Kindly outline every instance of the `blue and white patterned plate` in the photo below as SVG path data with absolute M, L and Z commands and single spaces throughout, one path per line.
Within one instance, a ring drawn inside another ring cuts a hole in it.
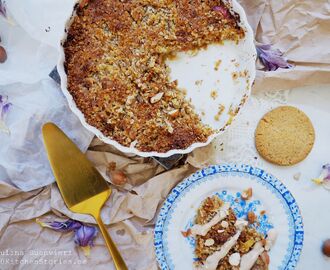
M 197 172 L 187 178 L 173 189 L 162 206 L 157 221 L 154 234 L 154 242 L 157 261 L 162 270 L 175 269 L 193 269 L 194 255 L 194 238 L 184 238 L 181 233 L 192 225 L 199 205 L 208 196 L 217 195 L 223 200 L 229 202 L 236 213 L 240 217 L 245 216 L 247 212 L 253 211 L 257 214 L 260 225 L 256 229 L 261 233 L 266 234 L 269 229 L 273 227 L 278 231 L 278 237 L 276 243 L 270 252 L 270 270 L 284 270 L 294 269 L 298 261 L 303 245 L 304 232 L 302 218 L 297 204 L 291 193 L 287 189 L 278 179 L 262 170 L 248 165 L 214 165 Z M 240 200 L 240 193 L 249 187 L 253 188 L 253 198 L 247 202 Z M 259 215 L 262 210 L 266 210 L 266 215 Z

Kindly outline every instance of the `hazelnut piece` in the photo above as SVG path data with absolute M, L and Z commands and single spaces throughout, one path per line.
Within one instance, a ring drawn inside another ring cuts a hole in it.
M 1 46 L 0 47 L 0 63 L 4 63 L 7 59 L 7 54 L 5 49 Z
M 243 191 L 241 195 L 241 198 L 244 200 L 248 200 L 252 197 L 253 191 L 252 193 L 252 188 L 248 188 L 248 189 Z
M 322 246 L 322 250 L 323 254 L 327 256 L 328 257 L 330 257 L 330 239 L 328 239 L 324 241 Z
M 117 170 L 115 171 L 111 171 L 110 173 L 110 177 L 113 184 L 118 185 L 123 185 L 127 183 L 127 176 L 121 171 Z
M 249 213 L 248 211 L 247 218 L 249 223 L 251 224 L 255 223 L 255 222 L 257 218 L 254 212 L 250 211 Z

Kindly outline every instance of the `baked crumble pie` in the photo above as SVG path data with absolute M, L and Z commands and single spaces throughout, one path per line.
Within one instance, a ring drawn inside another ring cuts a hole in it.
M 173 149 L 184 149 L 197 142 L 205 142 L 214 131 L 208 126 L 203 124 L 189 101 L 185 99 L 185 93 L 177 88 L 177 81 L 171 81 L 169 77 L 170 70 L 164 61 L 178 52 L 206 48 L 208 44 L 220 43 L 227 39 L 237 42 L 245 36 L 245 32 L 239 25 L 240 19 L 238 15 L 230 11 L 226 3 L 218 0 L 91 0 L 86 5 L 76 6 L 76 13 L 68 30 L 67 38 L 63 45 L 65 53 L 65 68 L 68 80 L 67 87 L 77 106 L 83 113 L 87 122 L 98 129 L 106 136 L 127 147 L 133 144 L 138 150 L 146 152 L 166 152 Z
M 187 237 L 191 236 L 195 237 L 195 255 L 198 259 L 195 263 L 195 269 L 220 270 L 250 270 L 267 270 L 270 262 L 268 252 L 276 240 L 276 231 L 273 229 L 269 230 L 266 239 L 262 234 L 258 233 L 254 227 L 248 225 L 252 223 L 248 220 L 237 218 L 233 210 L 228 203 L 224 203 L 218 196 L 213 196 L 205 199 L 202 203 L 197 212 L 195 223 L 187 232 L 183 232 L 183 236 Z

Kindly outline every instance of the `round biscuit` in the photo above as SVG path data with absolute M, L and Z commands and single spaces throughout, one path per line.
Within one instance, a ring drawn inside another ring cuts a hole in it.
M 294 165 L 305 159 L 312 149 L 315 139 L 315 134 L 313 126 L 310 120 L 306 114 L 297 108 L 290 106 L 281 106 L 265 114 L 257 126 L 255 134 L 255 141 L 256 149 L 263 158 L 272 163 L 283 166 Z

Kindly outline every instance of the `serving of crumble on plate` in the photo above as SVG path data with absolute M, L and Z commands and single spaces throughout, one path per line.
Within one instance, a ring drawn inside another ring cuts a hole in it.
M 193 267 L 197 269 L 220 270 L 240 269 L 267 270 L 270 262 L 270 258 L 268 253 L 276 241 L 277 235 L 276 229 L 272 228 L 272 224 L 268 224 L 269 228 L 267 231 L 266 236 L 258 231 L 256 227 L 260 226 L 257 215 L 253 211 L 249 211 L 246 218 L 238 218 L 228 202 L 224 202 L 216 195 L 206 198 L 198 209 L 194 225 L 182 234 L 185 237 L 194 237 L 195 245 L 195 253 L 196 259 Z
M 125 152 L 131 152 L 146 156 L 167 156 L 180 152 L 190 152 L 193 148 L 205 145 L 229 125 L 249 95 L 255 72 L 255 50 L 253 44 L 253 35 L 243 10 L 235 1 L 210 0 L 206 1 L 168 0 L 135 0 L 129 1 L 91 0 L 83 5 L 77 5 L 74 13 L 67 26 L 65 37 L 62 43 L 62 57 L 58 65 L 58 70 L 61 77 L 61 87 L 69 102 L 70 107 L 78 116 L 83 124 L 101 139 Z M 196 81 L 204 81 L 197 90 Z M 183 90 L 186 81 L 189 86 Z M 195 69 L 194 63 L 200 66 Z M 209 97 L 206 102 L 203 97 Z M 205 66 L 209 68 L 202 71 Z M 238 74 L 234 79 L 233 74 Z
M 237 164 L 226 164 L 222 165 L 213 165 L 195 173 L 178 184 L 167 197 L 159 212 L 154 234 L 154 243 L 157 261 L 162 270 L 171 269 L 225 270 L 229 269 L 236 270 L 262 270 L 266 269 L 273 270 L 277 269 L 283 270 L 294 269 L 299 259 L 303 247 L 304 233 L 302 218 L 297 204 L 293 196 L 280 181 L 263 170 L 249 165 Z

